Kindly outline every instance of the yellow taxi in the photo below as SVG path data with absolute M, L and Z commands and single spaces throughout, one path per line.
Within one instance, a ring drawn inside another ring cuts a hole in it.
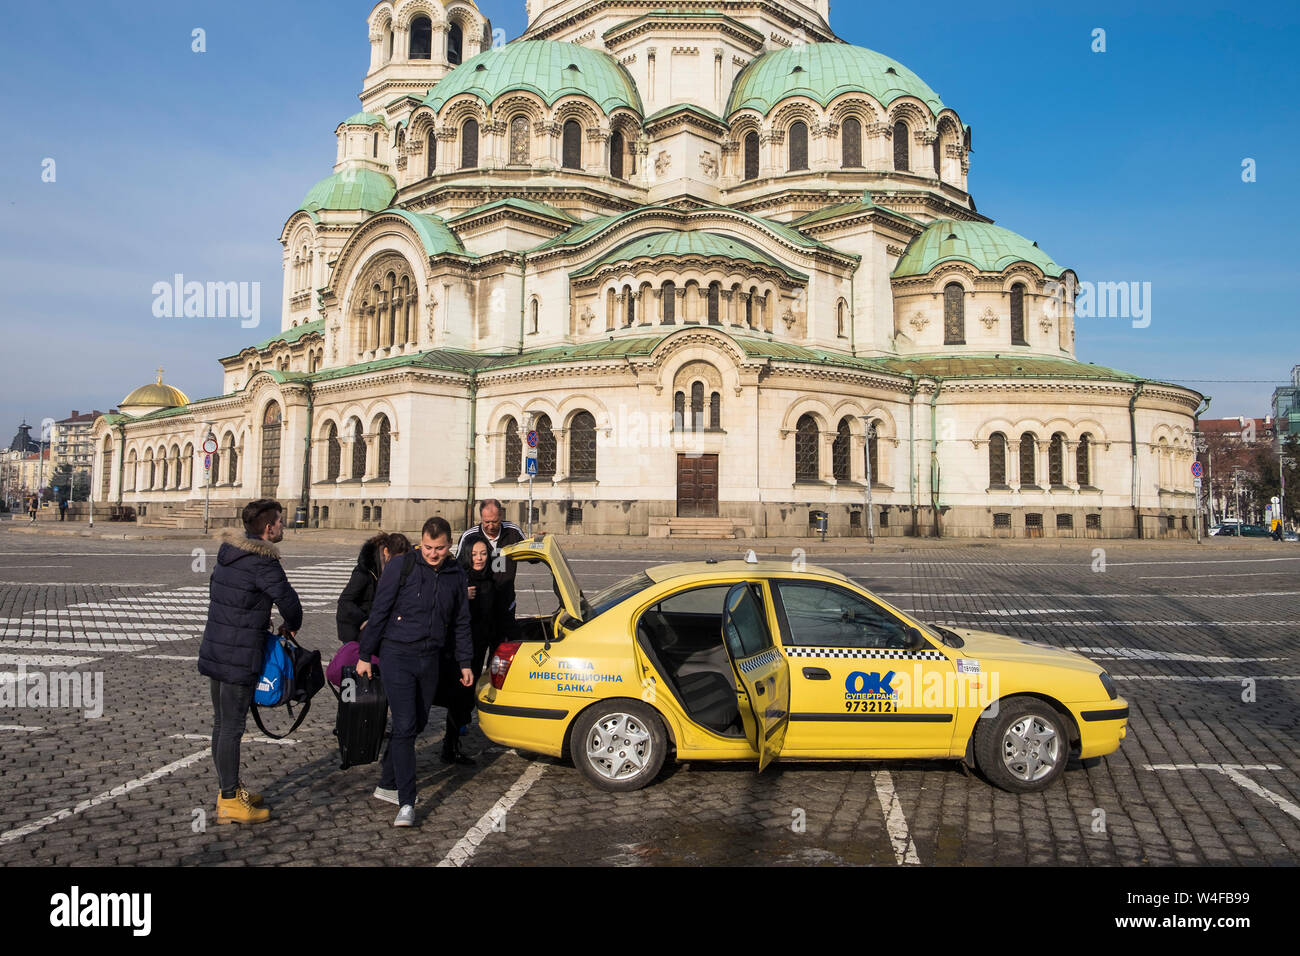
M 992 784 L 1014 793 L 1041 790 L 1056 781 L 1072 757 L 1085 760 L 1113 753 L 1125 737 L 1129 708 L 1102 667 L 1077 654 L 1006 636 L 923 624 L 833 570 L 787 561 L 734 560 L 667 563 L 633 575 L 587 599 L 553 537 L 540 536 L 503 549 L 508 560 L 547 565 L 560 606 L 551 616 L 519 618 L 517 640 L 500 645 L 476 688 L 481 730 L 498 744 L 570 759 L 596 787 L 623 792 L 652 783 L 671 753 L 679 760 L 756 760 L 760 771 L 773 760 L 944 759 L 975 766 Z

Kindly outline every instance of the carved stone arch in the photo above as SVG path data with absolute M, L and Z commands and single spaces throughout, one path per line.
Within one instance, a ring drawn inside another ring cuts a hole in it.
M 423 14 L 428 16 L 435 28 L 446 23 L 446 15 L 440 4 L 431 0 L 403 0 L 399 4 L 394 22 L 398 29 L 408 29 L 416 16 Z
M 868 127 L 882 121 L 883 110 L 874 98 L 860 93 L 853 92 L 840 95 L 829 104 L 826 113 L 829 120 L 840 125 L 846 118 L 856 117 L 863 123 L 865 137 Z
M 604 402 L 591 393 L 568 394 L 557 406 L 557 414 L 552 416 L 553 428 L 569 430 L 574 416 L 583 411 L 590 413 L 595 420 L 598 430 L 608 427 L 612 418 Z
M 887 122 L 890 127 L 901 120 L 907 123 L 910 131 L 913 135 L 922 130 L 933 130 L 933 115 L 927 107 L 921 101 L 914 98 L 905 97 L 893 102 L 889 109 Z
M 1002 294 L 1009 294 L 1013 286 L 1017 284 L 1024 284 L 1027 292 L 1040 292 L 1043 281 L 1043 273 L 1036 267 L 1028 263 L 1018 262 L 1007 267 L 1001 274 Z
M 1084 433 L 1089 434 L 1092 446 L 1109 444 L 1110 440 L 1103 425 L 1095 419 L 1086 418 L 1078 421 L 1075 425 L 1076 432 L 1071 436 L 1072 440 L 1077 442 Z
M 772 128 L 784 131 L 795 121 L 804 121 L 809 127 L 809 132 L 811 137 L 813 127 L 817 124 L 818 117 L 823 111 L 819 104 L 810 99 L 802 98 L 795 98 L 784 102 L 769 118 L 769 123 Z
M 488 121 L 489 115 L 487 107 L 479 97 L 471 93 L 465 93 L 455 96 L 443 105 L 439 114 L 443 126 L 453 129 L 458 137 L 460 129 L 466 120 L 475 119 L 482 125 Z
M 642 125 L 641 118 L 633 111 L 624 107 L 616 108 L 609 118 L 609 129 L 611 133 L 618 132 L 622 133 L 629 147 L 634 147 L 642 134 Z
M 938 267 L 932 275 L 931 281 L 932 285 L 930 291 L 941 297 L 947 285 L 954 282 L 962 286 L 966 294 L 973 294 L 976 290 L 976 283 L 979 273 L 975 268 L 964 263 L 947 262 Z
M 438 116 L 430 106 L 422 105 L 412 113 L 408 125 L 410 133 L 408 143 L 413 146 L 417 143 L 422 142 L 434 135 Z
M 693 324 L 670 333 L 655 348 L 651 355 L 650 367 L 656 372 L 660 386 L 669 387 L 677 371 L 683 364 L 696 359 L 707 361 L 715 367 L 723 377 L 724 386 L 739 386 L 739 367 L 747 362 L 746 356 L 729 337 L 711 327 Z
M 492 103 L 491 112 L 493 121 L 507 123 L 516 116 L 522 114 L 526 116 L 531 124 L 544 122 L 547 112 L 547 108 L 543 100 L 532 92 L 519 90 L 505 93 Z
M 390 401 L 382 398 L 373 401 L 368 404 L 366 414 L 368 418 L 363 420 L 366 425 L 367 431 L 374 431 L 377 427 L 378 418 L 382 415 L 387 418 L 391 429 L 396 430 L 397 426 L 397 415 Z
M 697 381 L 702 382 L 708 391 L 721 391 L 724 386 L 722 374 L 713 363 L 703 359 L 691 358 L 686 361 L 677 368 L 673 377 L 672 388 L 674 392 L 681 390 L 689 391 L 692 384 Z
M 599 125 L 602 116 L 589 99 L 575 95 L 570 95 L 561 98 L 552 107 L 551 114 L 555 122 L 561 124 L 569 120 L 577 120 L 584 126 L 584 131 Z
M 812 396 L 802 396 L 794 401 L 787 409 L 780 425 L 781 435 L 792 434 L 799 419 L 806 414 L 811 415 L 817 423 L 819 432 L 825 433 L 833 431 L 839 419 L 832 420 L 830 408 L 823 398 Z
M 383 38 L 387 31 L 393 27 L 395 18 L 393 4 L 385 3 L 376 7 L 371 13 L 369 18 L 370 38 Z
M 477 37 L 481 34 L 483 23 L 482 18 L 474 8 L 465 2 L 453 2 L 446 5 L 446 20 L 447 24 L 456 23 L 461 26 L 467 41 L 471 36 Z
M 489 421 L 493 423 L 489 437 L 501 434 L 505 426 L 507 419 L 513 418 L 518 428 L 522 428 L 526 423 L 526 416 L 523 406 L 510 398 L 497 404 L 491 413 Z
M 879 405 L 869 405 L 866 413 L 872 421 L 877 421 L 877 438 L 886 439 L 897 445 L 898 427 L 893 413 Z
M 994 433 L 1001 432 L 1009 441 L 1026 429 L 1018 427 L 1005 418 L 999 418 L 986 421 L 976 429 L 974 440 L 978 443 L 986 443 Z

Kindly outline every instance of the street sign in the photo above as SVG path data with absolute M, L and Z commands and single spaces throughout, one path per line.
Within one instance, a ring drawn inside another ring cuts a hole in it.
M 1202 480 L 1199 476 L 1194 478 L 1194 489 L 1197 496 L 1199 497 L 1202 489 Z
M 209 436 L 203 443 L 202 450 L 209 455 L 216 453 L 218 449 L 218 444 L 215 438 Z
M 535 449 L 538 445 L 538 433 L 534 430 L 529 430 L 526 437 L 528 446 Z
M 526 474 L 532 476 L 536 476 L 538 473 L 537 459 L 534 457 L 530 457 L 526 459 Z
M 211 466 L 211 454 L 205 454 L 204 459 L 204 466 L 205 470 L 210 470 Z
M 1193 476 L 1198 479 L 1202 478 L 1203 472 L 1203 465 L 1198 461 L 1191 464 L 1191 471 Z

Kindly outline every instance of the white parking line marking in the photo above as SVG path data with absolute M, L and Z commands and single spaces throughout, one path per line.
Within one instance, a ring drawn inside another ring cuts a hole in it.
M 44 729 L 40 726 L 35 726 L 12 724 L 0 724 L 0 731 L 31 732 L 38 732 Z
M 878 770 L 873 772 L 873 779 L 877 795 L 886 817 L 886 825 L 898 865 L 920 863 L 899 799 L 894 789 L 892 778 L 887 770 Z
M 1197 763 L 1195 764 L 1171 764 L 1145 765 L 1146 769 L 1154 771 L 1169 770 L 1203 770 L 1221 773 L 1246 790 L 1262 798 L 1296 819 L 1300 819 L 1300 807 L 1284 797 L 1259 785 L 1245 775 L 1242 771 L 1274 771 L 1284 769 L 1279 764 L 1248 765 Z
M 242 742 L 248 742 L 263 743 L 275 745 L 295 745 L 300 741 L 291 738 L 277 739 L 245 733 L 241 739 Z M 211 740 L 211 734 L 172 734 L 168 736 L 174 739 L 197 740 Z
M 108 653 L 121 652 L 132 652 L 150 649 L 156 645 L 149 643 L 119 643 L 40 641 L 13 641 L 6 639 L 0 639 L 0 648 L 7 649 L 11 648 L 33 650 L 99 651 Z
M 196 655 L 194 656 L 174 655 L 150 654 L 139 654 L 136 659 L 168 660 L 173 661 L 196 661 L 200 658 Z
M 1076 646 L 1066 646 L 1062 649 L 1084 654 L 1110 655 L 1116 658 L 1134 660 L 1162 660 L 1208 663 L 1252 662 L 1262 662 L 1284 660 L 1280 657 L 1236 657 L 1201 655 L 1136 648 Z
M 1030 621 L 1018 622 L 1018 626 L 1027 627 L 1158 627 L 1290 627 L 1300 629 L 1300 621 L 1183 621 L 1161 620 L 1133 621 L 1100 621 L 1070 620 L 1048 622 Z M 974 622 L 970 623 L 954 620 L 940 620 L 933 623 L 950 626 L 970 627 L 988 622 Z
M 498 823 L 545 771 L 548 765 L 534 762 L 521 775 L 503 796 L 466 833 L 437 865 L 441 867 L 462 866 L 469 862 L 479 846 L 492 830 L 494 824 Z
M 1257 675 L 1249 677 L 1241 675 L 1217 676 L 1156 675 L 1119 675 L 1111 674 L 1112 679 L 1119 680 L 1171 681 L 1182 682 L 1232 682 L 1239 683 L 1245 680 L 1300 680 L 1300 675 Z
M 70 809 L 63 809 L 31 823 L 8 831 L 0 835 L 0 845 L 15 841 L 40 830 L 63 819 L 79 814 L 98 805 L 113 800 L 122 795 L 205 759 L 211 759 L 211 752 L 209 748 L 204 749 L 173 762 L 157 770 L 80 802 Z

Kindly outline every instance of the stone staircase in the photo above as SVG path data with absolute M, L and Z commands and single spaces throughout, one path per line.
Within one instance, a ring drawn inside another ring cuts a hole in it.
M 752 537 L 752 525 L 748 521 L 726 517 L 695 517 L 691 518 L 672 517 L 668 518 L 651 518 L 648 536 L 655 537 L 686 539 L 734 539 L 740 537 Z
M 188 503 L 178 508 L 163 512 L 159 506 L 155 505 L 150 509 L 151 513 L 145 520 L 140 522 L 139 526 L 143 528 L 178 529 L 202 529 L 204 517 L 204 506 L 201 501 L 197 503 Z

